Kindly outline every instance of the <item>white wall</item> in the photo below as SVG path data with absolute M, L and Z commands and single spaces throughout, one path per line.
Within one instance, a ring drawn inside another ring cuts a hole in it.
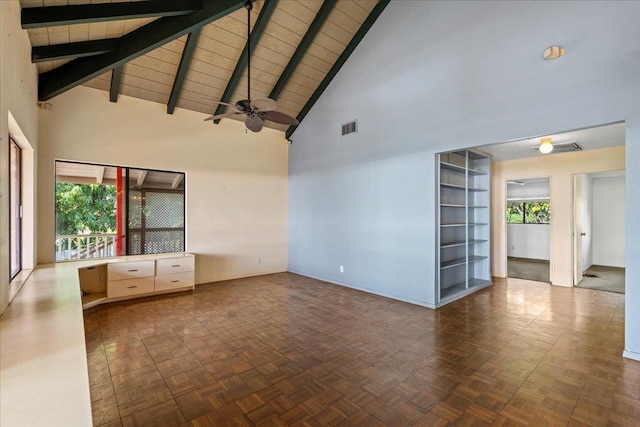
M 524 182 L 524 185 L 512 184 L 507 184 L 507 200 L 533 200 L 537 199 L 542 200 L 550 198 L 550 184 L 548 179 L 541 180 L 539 179 L 528 180 L 522 179 L 513 180 L 515 181 Z
M 592 181 L 593 201 L 593 225 L 592 229 L 593 239 L 593 264 L 597 265 L 617 267 L 625 267 L 625 177 L 618 177 L 602 178 L 594 177 Z
M 23 150 L 23 200 L 33 208 L 35 175 L 34 150 L 38 146 L 37 95 L 37 69 L 30 61 L 31 46 L 26 32 L 20 28 L 20 5 L 18 0 L 1 0 L 0 5 L 0 183 L 0 246 L 0 313 L 4 312 L 9 302 L 9 241 L 8 237 L 9 223 L 9 187 L 8 183 L 9 165 L 8 157 L 9 149 L 7 136 L 11 133 Z M 34 221 L 33 210 L 27 212 L 23 222 L 23 268 L 31 268 L 34 264 Z M 10 128 L 9 115 L 14 119 Z
M 510 224 L 507 224 L 507 257 L 513 257 L 546 260 L 550 260 L 550 225 L 546 224 Z
M 53 111 L 41 110 L 38 182 L 38 259 L 40 263 L 52 262 L 54 258 L 54 160 L 67 160 L 186 172 L 186 250 L 196 254 L 196 283 L 202 283 L 287 270 L 287 167 L 288 145 L 282 132 L 266 129 L 258 134 L 245 132 L 244 123 L 224 119 L 219 126 L 202 120 L 207 115 L 179 109 L 172 115 L 166 114 L 164 105 L 120 95 L 118 103 L 109 103 L 107 92 L 85 87 L 77 87 L 51 100 Z
M 434 2 L 392 1 L 291 138 L 289 204 L 289 269 L 334 282 L 427 305 L 435 303 L 435 154 L 439 152 L 555 133 L 625 120 L 628 128 L 626 145 L 640 147 L 640 131 L 631 129 L 640 126 L 640 72 L 638 2 L 534 2 Z M 571 214 L 552 223 L 570 235 L 552 246 L 552 257 L 559 253 L 571 255 Z M 555 207 L 571 208 L 570 178 L 566 186 L 552 182 L 552 199 Z M 566 54 L 556 61 L 543 61 L 541 52 L 552 43 L 564 46 Z M 340 124 L 358 118 L 359 133 L 340 138 Z M 570 284 L 571 261 L 554 273 L 557 282 Z M 640 354 L 640 330 L 636 330 L 626 343 Z M 627 285 L 640 287 L 640 269 L 627 275 L 636 279 Z M 631 299 L 630 307 L 640 307 L 640 290 Z M 626 203 L 640 210 L 639 194 Z M 506 229 L 500 216 L 492 222 L 493 228 Z M 505 248 L 505 241 L 492 241 L 493 246 Z M 640 247 L 631 249 L 640 260 Z M 617 156 L 615 163 L 624 163 L 624 156 Z M 634 317 L 636 324 L 640 321 L 640 309 Z M 339 273 L 338 265 L 345 265 L 345 273 Z M 493 196 L 504 201 L 503 193 Z M 638 156 L 640 148 L 630 152 Z M 493 212 L 504 212 L 503 206 Z

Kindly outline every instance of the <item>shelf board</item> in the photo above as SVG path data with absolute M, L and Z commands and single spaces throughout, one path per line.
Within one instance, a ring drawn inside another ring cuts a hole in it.
M 469 287 L 470 289 L 474 288 L 485 287 L 492 284 L 492 281 L 488 280 L 474 278 L 469 280 Z
M 457 172 L 463 174 L 465 174 L 466 169 L 464 166 L 460 166 L 455 164 L 444 162 L 440 162 L 441 169 L 447 170 L 448 171 Z
M 476 176 L 481 175 L 487 175 L 487 173 L 483 171 L 475 169 L 467 169 L 463 166 L 460 166 L 455 164 L 444 162 L 440 162 L 441 169 L 462 174 L 469 173 L 467 174 Z
M 466 263 L 466 258 L 460 258 L 452 260 L 443 262 L 442 261 L 440 267 L 441 269 L 445 269 L 454 267 L 467 264 Z
M 466 258 L 461 258 L 455 259 L 448 261 L 442 262 L 440 268 L 443 269 L 449 268 L 461 265 L 465 265 L 467 262 L 467 258 L 465 257 Z M 482 260 L 487 258 L 487 256 L 470 256 L 469 259 L 469 263 Z
M 483 175 L 487 175 L 487 172 L 481 171 L 482 170 L 472 169 L 468 169 L 469 176 L 470 175 L 479 176 Z
M 446 188 L 461 190 L 465 190 L 466 187 L 463 185 L 452 184 L 446 183 L 440 183 L 441 187 Z
M 453 295 L 463 292 L 467 290 L 466 286 L 466 282 L 460 282 L 447 287 L 440 290 L 440 296 L 441 300 Z
M 438 307 L 475 292 L 481 289 L 492 285 L 492 281 L 488 280 L 476 279 L 469 279 L 469 286 L 464 282 L 457 283 L 440 290 L 440 301 Z
M 465 241 L 452 241 L 454 242 L 442 243 L 440 247 L 442 248 L 446 248 L 466 245 L 468 243 Z M 487 240 L 478 239 L 474 239 L 469 241 L 469 245 L 483 243 L 483 242 L 487 242 Z
M 83 310 L 85 310 L 99 304 L 106 299 L 106 292 L 95 292 L 82 296 L 82 302 Z
M 439 206 L 443 207 L 456 208 L 466 208 L 464 207 L 471 208 L 488 208 L 488 206 L 468 206 L 461 204 L 457 204 L 443 203 Z
M 440 248 L 448 248 L 462 246 L 466 245 L 466 241 L 456 241 L 452 242 L 441 244 Z
M 483 192 L 488 191 L 487 189 L 470 187 L 466 187 L 463 185 L 454 184 L 446 183 L 441 183 L 440 186 L 444 188 L 447 188 L 459 190 L 463 190 L 468 189 L 468 191 L 475 192 Z

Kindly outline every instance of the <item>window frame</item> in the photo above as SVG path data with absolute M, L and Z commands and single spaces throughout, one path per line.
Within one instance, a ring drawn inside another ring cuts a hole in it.
M 9 185 L 9 212 L 11 216 L 9 223 L 9 281 L 13 280 L 22 270 L 22 204 L 23 192 L 22 159 L 22 149 L 14 139 L 9 134 L 9 177 L 8 181 Z M 14 180 L 12 170 L 14 164 L 17 169 L 17 178 L 18 182 L 17 195 L 14 191 Z M 14 207 L 16 211 L 16 215 L 11 212 Z M 14 260 L 16 263 L 16 269 L 13 268 Z M 13 152 L 14 146 L 16 155 L 14 156 Z M 14 224 L 16 229 L 14 231 Z
M 516 200 L 507 200 L 506 209 L 507 213 L 509 210 L 509 205 L 522 205 L 522 222 L 514 222 L 509 220 L 509 215 L 506 215 L 506 220 L 507 224 L 515 224 L 538 225 L 550 225 L 551 221 L 551 217 L 549 213 L 549 222 L 527 222 L 526 208 L 527 204 L 538 203 L 549 203 L 549 210 L 550 208 L 550 200 L 546 199 Z
M 187 194 L 186 190 L 187 186 L 187 176 L 186 172 L 147 168 L 131 166 L 125 166 L 117 165 L 56 159 L 54 168 L 56 176 L 58 172 L 57 163 L 73 164 L 121 169 L 123 176 L 123 205 L 124 203 L 123 227 L 122 232 L 124 236 L 123 251 L 122 255 L 114 254 L 114 258 L 125 256 L 134 256 L 139 254 L 130 254 L 129 229 L 130 231 L 129 216 L 129 207 L 130 187 L 129 183 L 131 170 L 142 171 L 157 173 L 177 174 L 182 175 L 182 190 L 176 189 L 167 190 L 173 192 L 179 192 L 183 193 L 183 204 L 182 209 L 183 227 L 181 228 L 183 235 L 182 251 L 172 252 L 167 253 L 180 253 L 186 251 L 187 241 L 187 220 L 186 216 Z M 57 201 L 57 195 L 54 199 L 54 206 L 56 221 L 57 224 L 57 211 L 55 205 Z M 56 259 L 55 262 L 63 262 L 73 260 L 69 259 L 60 260 Z M 54 239 L 58 234 L 58 230 L 56 225 L 54 232 L 55 234 Z M 56 178 L 54 185 L 58 182 Z

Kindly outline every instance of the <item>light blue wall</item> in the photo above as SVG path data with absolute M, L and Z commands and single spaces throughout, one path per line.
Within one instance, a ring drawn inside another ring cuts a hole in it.
M 566 131 L 627 119 L 628 181 L 640 182 L 638 159 L 640 152 L 640 2 L 502 2 L 434 2 L 393 0 L 292 137 L 290 152 L 289 211 L 289 270 L 380 294 L 429 305 L 434 304 L 435 216 L 435 152 Z M 628 265 L 627 324 L 640 324 L 640 267 Z M 627 237 L 627 259 L 640 259 L 640 229 L 630 220 Z M 566 56 L 554 61 L 543 61 L 542 50 L 555 43 L 566 48 Z M 627 328 L 627 348 L 640 353 L 640 329 Z M 359 133 L 341 138 L 339 125 L 357 117 Z M 638 192 L 627 192 L 627 215 L 640 211 Z M 344 265 L 345 273 L 339 273 L 339 265 Z

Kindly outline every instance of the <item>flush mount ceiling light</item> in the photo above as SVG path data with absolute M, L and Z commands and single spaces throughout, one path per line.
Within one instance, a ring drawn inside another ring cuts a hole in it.
M 542 138 L 540 141 L 539 151 L 543 154 L 547 154 L 553 151 L 552 139 L 550 138 Z
M 543 56 L 545 60 L 548 60 L 555 59 L 565 54 L 565 49 L 561 47 L 557 46 L 550 46 L 543 52 Z

